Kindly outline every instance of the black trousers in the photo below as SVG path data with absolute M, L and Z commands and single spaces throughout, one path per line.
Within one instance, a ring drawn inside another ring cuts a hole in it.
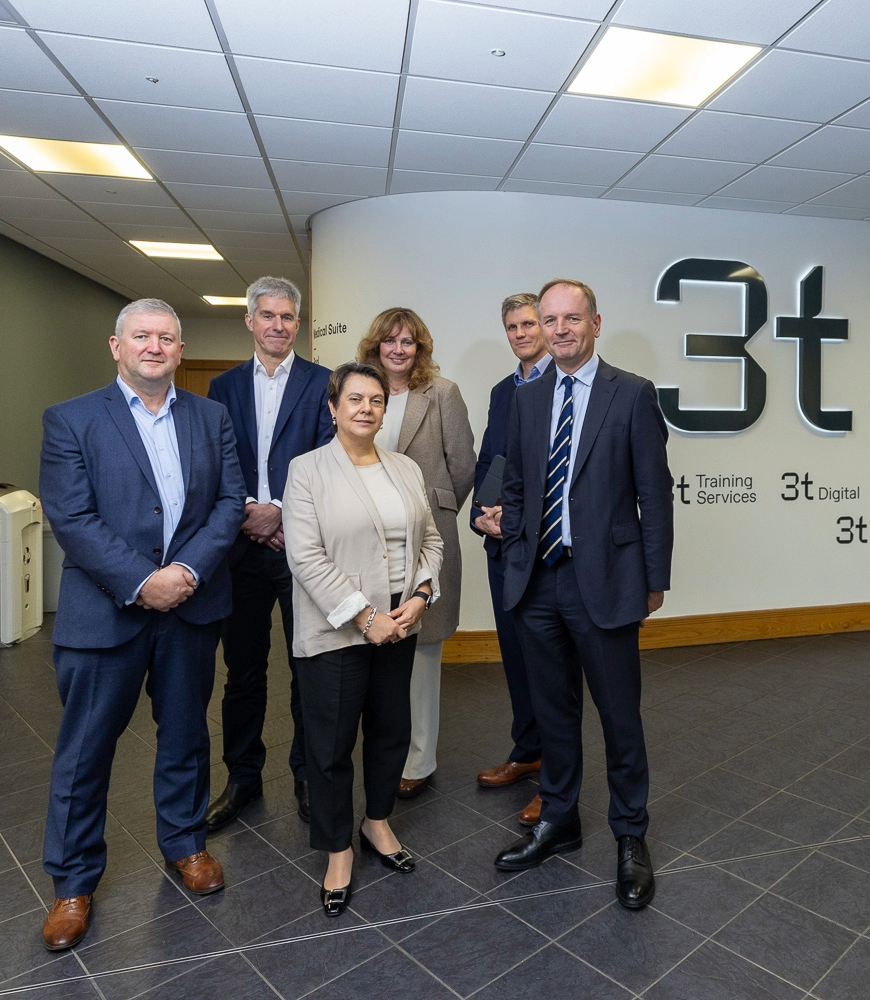
M 277 552 L 264 545 L 240 540 L 237 544 L 244 545 L 242 557 L 231 568 L 233 609 L 222 630 L 223 649 L 227 672 L 222 708 L 223 738 L 223 759 L 233 783 L 242 785 L 254 783 L 265 765 L 266 749 L 262 738 L 267 702 L 267 670 L 271 641 L 272 611 L 277 599 L 280 607 L 291 675 L 290 692 L 294 731 L 289 758 L 290 767 L 296 780 L 306 780 L 303 715 L 292 647 L 293 635 L 292 578 L 284 552 Z
M 296 660 L 305 722 L 309 792 L 311 812 L 310 843 L 313 849 L 340 853 L 350 846 L 354 829 L 353 797 L 354 769 L 352 756 L 361 719 L 363 739 L 362 753 L 366 814 L 370 819 L 385 819 L 391 814 L 410 742 L 411 726 L 410 703 L 410 681 L 417 635 L 393 644 L 351 646 Z
M 583 674 L 600 718 L 605 742 L 608 784 L 610 792 L 609 823 L 616 839 L 624 835 L 644 836 L 648 825 L 647 803 L 649 782 L 647 761 L 640 709 L 641 681 L 637 623 L 615 629 L 601 629 L 591 621 L 580 594 L 572 561 L 565 557 L 550 569 L 537 559 L 527 590 L 514 612 L 517 630 L 527 661 L 531 699 L 542 740 L 541 796 L 543 801 L 541 819 L 558 824 L 575 819 L 583 772 L 582 748 Z
M 503 594 L 504 584 L 503 562 L 487 555 L 488 576 L 497 633 L 505 675 L 510 696 L 513 716 L 511 735 L 514 744 L 509 756 L 509 760 L 520 763 L 529 763 L 539 760 L 541 756 L 541 741 L 531 702 L 526 661 L 517 634 L 512 614 L 504 610 Z

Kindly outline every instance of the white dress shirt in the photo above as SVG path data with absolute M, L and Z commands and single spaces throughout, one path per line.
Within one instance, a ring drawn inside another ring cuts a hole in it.
M 269 376 L 263 364 L 255 353 L 253 373 L 257 430 L 258 482 L 257 497 L 246 497 L 246 502 L 272 503 L 280 509 L 282 505 L 282 500 L 271 496 L 268 473 L 268 463 L 274 429 L 295 354 L 292 349 L 290 353 L 277 367 L 273 375 Z

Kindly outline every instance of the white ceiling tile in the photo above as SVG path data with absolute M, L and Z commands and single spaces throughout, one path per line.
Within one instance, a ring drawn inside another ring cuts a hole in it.
M 585 96 L 563 95 L 548 116 L 535 137 L 537 141 L 556 144 L 573 145 L 646 152 L 663 139 L 692 113 L 691 109 Z
M 406 84 L 401 117 L 401 127 L 409 130 L 467 135 L 489 138 L 516 139 L 525 140 L 538 122 L 552 99 L 550 94 L 532 91 L 409 77 Z
M 117 0 L 89 0 L 85 3 L 71 3 L 67 0 L 14 0 L 14 6 L 32 27 L 46 30 L 195 48 L 216 50 L 220 47 L 205 4 L 200 0 L 151 0 L 147 3 L 137 2 L 122 3 Z
M 262 272 L 266 271 L 270 263 L 279 260 L 288 261 L 288 254 L 269 248 L 255 248 L 249 247 L 239 248 L 233 247 L 226 250 L 224 257 L 237 267 L 243 265 L 256 267 Z
M 800 25 L 782 42 L 782 46 L 835 55 L 849 56 L 860 59 L 870 59 L 870 22 L 866 0 L 827 0 Z
M 503 176 L 515 159 L 523 144 L 517 141 L 489 139 L 402 130 L 399 134 L 394 164 L 395 169 L 421 170 L 455 174 L 476 174 L 488 176 Z
M 766 200 L 790 200 L 794 203 L 812 198 L 850 179 L 849 174 L 817 170 L 809 170 L 787 167 L 759 166 L 754 169 L 719 192 L 722 196 Z
M 421 0 L 417 11 L 409 70 L 414 75 L 522 88 L 556 91 L 563 85 L 598 28 L 597 24 L 488 7 L 477 7 L 445 0 Z M 493 48 L 506 52 L 502 58 L 491 55 Z
M 835 163 L 839 170 L 858 174 L 870 170 L 870 130 L 835 126 L 826 126 L 772 160 L 773 165 L 802 167 L 823 170 Z
M 97 103 L 123 137 L 128 145 L 149 148 L 258 156 L 259 151 L 246 115 L 242 113 L 224 112 L 148 104 L 103 100 L 98 99 Z
M 225 247 L 230 254 L 234 248 L 255 248 L 295 254 L 295 248 L 291 236 L 286 233 L 267 232 L 257 233 L 228 230 L 210 229 L 208 231 L 213 244 L 222 254 Z
M 795 202 L 788 202 L 768 200 L 739 199 L 714 195 L 699 202 L 699 207 L 705 208 L 726 209 L 741 211 L 750 211 L 774 214 L 778 214 L 792 207 Z
M 280 189 L 304 190 L 311 192 L 322 191 L 327 193 L 363 196 L 381 195 L 385 193 L 387 171 L 386 167 L 374 167 L 275 159 L 271 163 Z
M 763 4 L 754 0 L 730 0 L 726 3 L 692 0 L 657 0 L 653 4 L 647 0 L 623 0 L 611 23 L 688 35 L 759 44 L 769 44 L 781 35 L 818 2 L 818 0 L 764 0 Z
M 263 116 L 256 116 L 256 122 L 268 156 L 283 159 L 307 160 L 326 163 L 343 163 L 364 166 L 388 166 L 392 132 L 391 128 L 354 125 Z
M 870 176 L 865 175 L 854 179 L 814 199 L 813 204 L 826 205 L 847 208 L 864 208 L 870 212 Z
M 237 64 L 251 109 L 259 115 L 392 127 L 399 80 L 397 75 L 240 57 Z
M 489 177 L 404 170 L 394 170 L 391 180 L 389 194 L 397 194 L 415 192 L 448 191 L 495 191 L 502 177 Z
M 216 7 L 232 50 L 239 54 L 398 73 L 401 68 L 410 0 L 303 0 L 244 0 L 217 0 Z
M 757 163 L 768 158 L 818 127 L 816 123 L 812 123 L 709 111 L 702 111 L 684 125 L 656 151 L 673 155 Z
M 166 186 L 186 210 L 206 209 L 267 214 L 279 214 L 281 210 L 276 194 L 272 189 L 229 187 L 200 184 L 169 182 Z
M 870 208 L 860 209 L 843 208 L 813 204 L 805 204 L 796 207 L 784 214 L 861 221 L 867 219 L 870 214 Z
M 111 225 L 111 229 L 121 240 L 152 240 L 174 242 L 186 242 L 201 243 L 205 241 L 201 230 L 192 223 L 185 219 L 179 224 L 169 226 L 165 225 L 152 225 L 140 218 L 133 222 L 114 221 Z
M 353 196 L 315 192 L 306 192 L 289 189 L 282 189 L 282 193 L 288 213 L 308 216 L 317 211 L 354 200 Z
M 658 190 L 631 189 L 619 187 L 611 190 L 602 195 L 602 199 L 667 204 L 689 206 L 696 204 L 699 199 L 699 194 L 687 194 Z
M 840 125 L 865 128 L 870 128 L 870 99 L 836 120 L 836 124 Z
M 681 192 L 685 194 L 709 195 L 751 168 L 753 164 L 705 159 L 697 159 L 658 155 L 650 155 L 618 183 L 619 190 L 626 188 L 651 191 Z
M 70 253 L 77 253 L 81 259 L 88 259 L 95 256 L 111 256 L 117 251 L 124 248 L 124 243 L 116 237 L 112 237 L 106 234 L 106 238 L 77 239 L 57 237 L 51 239 L 51 245 L 62 251 Z M 133 252 L 132 248 L 126 248 Z
M 578 148 L 539 144 L 535 143 L 527 149 L 511 176 L 515 178 L 590 185 L 609 185 L 614 183 L 641 158 L 639 154 L 619 151 Z
M 28 90 L 46 93 L 73 94 L 78 93 L 66 78 L 23 28 L 0 27 L 0 49 L 3 53 L 3 58 L 0 62 L 0 87 L 16 90 Z
M 31 234 L 40 238 L 48 238 L 53 236 L 71 238 L 105 237 L 107 233 L 106 227 L 85 217 L 82 221 L 54 220 L 36 220 L 28 221 L 26 225 L 19 220 L 21 227 Z
M 117 143 L 117 137 L 82 97 L 77 97 L 6 90 L 0 92 L 0 103 L 2 107 L 2 134 L 77 141 Z
M 242 106 L 223 53 L 197 51 L 76 36 L 45 33 L 41 37 L 83 88 L 93 97 L 143 103 L 229 111 L 242 111 Z M 147 77 L 157 78 L 157 85 L 148 81 Z
M 34 198 L 48 198 L 57 197 L 52 190 L 42 179 L 21 168 L 13 169 L 3 169 L 0 173 L 0 196 L 9 197 Z
M 560 183 L 522 179 L 512 177 L 503 185 L 503 191 L 537 193 L 560 196 L 590 197 L 597 198 L 607 190 L 607 186 L 601 186 Z
M 479 5 L 528 11 L 546 14 L 595 20 L 602 20 L 613 5 L 613 0 L 475 0 Z
M 138 227 L 140 223 L 152 226 L 169 227 L 184 226 L 188 221 L 183 212 L 176 207 L 149 207 L 132 205 L 80 202 L 82 208 L 95 218 L 114 229 L 117 224 L 126 224 Z
M 172 201 L 160 185 L 152 181 L 138 180 L 123 178 L 69 174 L 44 174 L 45 179 L 55 188 L 74 201 L 104 202 L 131 205 L 156 206 L 172 206 Z
M 19 222 L 38 219 L 47 220 L 73 220 L 82 221 L 88 217 L 77 207 L 65 199 L 57 197 L 25 197 L 0 195 L 0 217 L 7 221 L 15 220 Z
M 773 50 L 762 56 L 740 77 L 710 103 L 712 109 L 807 121 L 825 122 L 864 100 L 870 92 L 870 64 L 823 56 L 779 50 Z
M 154 175 L 163 181 L 209 184 L 221 186 L 247 187 L 272 189 L 272 184 L 262 160 L 258 157 L 250 157 L 169 150 L 137 149 L 138 153 Z
M 210 209 L 200 209 L 192 208 L 189 214 L 207 233 L 213 230 L 255 233 L 266 233 L 287 234 L 287 224 L 282 214 L 260 214 L 249 212 L 222 211 Z

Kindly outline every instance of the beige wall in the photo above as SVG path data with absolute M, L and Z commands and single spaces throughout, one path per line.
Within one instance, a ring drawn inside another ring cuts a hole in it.
M 46 406 L 105 385 L 117 373 L 107 344 L 116 316 L 127 300 L 117 294 L 7 238 L 0 236 L 0 479 L 38 494 L 38 465 L 42 433 L 41 416 Z

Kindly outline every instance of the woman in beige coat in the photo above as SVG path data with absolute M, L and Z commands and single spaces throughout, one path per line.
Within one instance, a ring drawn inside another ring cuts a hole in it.
M 398 795 L 408 799 L 423 791 L 436 767 L 436 748 L 438 736 L 442 645 L 458 626 L 461 588 L 461 559 L 456 515 L 473 487 L 475 460 L 472 433 L 466 407 L 456 384 L 439 376 L 433 357 L 433 341 L 427 326 L 415 312 L 406 308 L 390 308 L 376 316 L 358 348 L 357 360 L 380 366 L 386 374 L 390 390 L 390 410 L 376 439 L 378 446 L 408 455 L 420 466 L 434 520 L 445 545 L 441 578 L 442 598 L 425 617 L 416 652 L 411 687 L 412 725 L 411 745 Z

